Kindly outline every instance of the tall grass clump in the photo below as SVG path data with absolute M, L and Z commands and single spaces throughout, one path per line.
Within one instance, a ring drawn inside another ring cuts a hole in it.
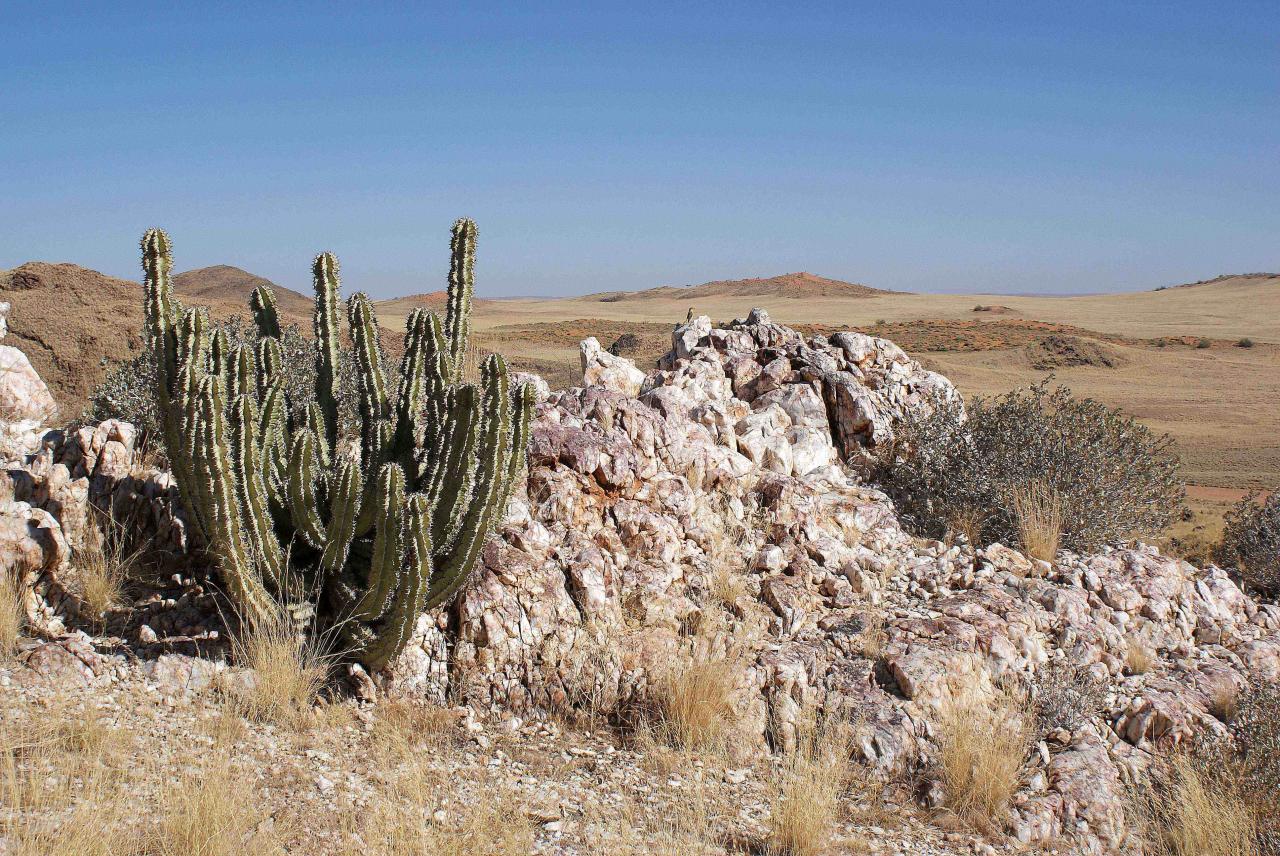
M 248 680 L 228 693 L 231 702 L 244 717 L 257 721 L 269 722 L 294 728 L 302 728 L 308 723 L 336 657 L 327 651 L 317 637 L 302 637 L 289 619 L 283 615 L 277 619 L 246 623 L 232 639 L 232 653 L 236 662 L 250 671 Z
M 87 526 L 83 543 L 75 552 L 73 559 L 78 575 L 83 606 L 94 620 L 101 619 L 106 612 L 121 605 L 123 601 L 125 583 L 141 555 L 140 550 L 130 551 L 126 548 L 126 538 L 122 527 L 104 514 L 101 526 Z
M 783 755 L 783 767 L 773 797 L 768 826 L 769 853 L 779 856 L 816 856 L 826 850 L 839 817 L 841 797 L 848 779 L 852 737 L 848 724 L 840 720 L 826 720 L 818 724 L 811 715 L 802 723 L 794 748 Z
M 24 624 L 24 610 L 22 600 L 22 588 L 19 578 L 19 569 L 0 569 L 0 656 L 6 657 L 15 653 Z
M 655 737 L 667 745 L 686 751 L 716 751 L 725 749 L 732 732 L 733 720 L 732 694 L 736 683 L 736 661 L 732 658 L 714 658 L 694 661 L 673 668 L 670 672 L 656 679 L 652 688 L 647 725 Z
M 1062 530 L 1062 503 L 1055 489 L 1043 481 L 1036 480 L 1023 487 L 1015 489 L 1013 493 L 1013 507 L 1019 535 L 1019 542 L 1027 555 L 1037 559 L 1052 562 L 1057 554 Z
M 1092 399 L 1075 397 L 1067 388 L 1049 389 L 1046 382 L 995 398 L 975 398 L 967 404 L 938 397 L 931 411 L 908 414 L 880 465 L 879 480 L 893 496 L 905 520 L 923 534 L 941 538 L 961 520 L 975 543 L 1012 542 L 1022 539 L 1018 502 L 1034 484 L 1042 495 L 1056 498 L 1061 519 L 1060 545 L 1068 550 L 1087 551 L 1108 542 L 1154 535 L 1166 527 L 1180 509 L 1184 491 L 1170 437 L 1156 435 L 1129 416 Z
M 975 695 L 952 700 L 943 707 L 938 725 L 938 771 L 944 788 L 946 804 L 956 815 L 979 829 L 997 827 L 1005 816 L 1009 802 L 1020 782 L 1021 771 L 1032 741 L 1033 725 L 1022 711 L 1027 707 L 1025 697 L 1012 690 L 1002 690 L 985 701 Z

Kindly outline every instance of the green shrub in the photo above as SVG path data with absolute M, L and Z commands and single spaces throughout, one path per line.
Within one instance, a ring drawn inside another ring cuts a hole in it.
M 1254 347 L 1254 341 L 1247 337 L 1239 339 L 1236 343 L 1237 347 L 1244 348 L 1248 349 Z
M 1067 388 L 1050 389 L 1043 383 L 993 399 L 976 398 L 967 405 L 938 398 L 931 413 L 909 416 L 897 430 L 895 442 L 883 458 L 878 478 L 895 500 L 907 524 L 934 538 L 961 527 L 976 541 L 1015 543 L 1019 533 L 1015 496 L 1035 482 L 1055 493 L 1061 505 L 1062 547 L 1085 552 L 1104 543 L 1157 534 L 1180 512 L 1183 490 L 1170 437 L 1156 435 L 1129 416 L 1092 399 L 1075 398 Z
M 1211 347 L 1211 343 L 1208 339 L 1202 338 L 1197 341 L 1195 348 L 1200 349 L 1208 349 Z
M 1226 524 L 1222 540 L 1215 551 L 1215 558 L 1223 567 L 1233 568 L 1246 588 L 1261 596 L 1274 599 L 1280 596 L 1280 490 L 1276 490 L 1264 501 L 1260 502 L 1258 493 L 1250 494 L 1236 504 L 1226 517 Z

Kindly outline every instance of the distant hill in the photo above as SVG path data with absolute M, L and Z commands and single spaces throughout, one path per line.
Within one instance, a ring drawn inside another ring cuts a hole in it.
M 1155 289 L 1155 291 L 1167 291 L 1177 289 L 1196 288 L 1210 286 L 1228 285 L 1233 286 L 1271 285 L 1280 286 L 1280 273 L 1258 272 L 1260 273 L 1232 274 L 1221 275 L 1208 280 L 1169 286 L 1162 286 Z
M 766 278 L 713 281 L 698 285 L 678 286 L 664 286 L 633 292 L 609 292 L 591 295 L 584 299 L 606 302 L 619 302 L 633 300 L 673 299 L 703 299 L 713 297 L 759 297 L 786 299 L 825 297 L 866 298 L 893 293 L 864 285 L 826 278 L 807 272 L 797 272 Z
M 129 358 L 142 348 L 143 305 L 140 282 L 114 278 L 90 269 L 67 263 L 29 262 L 9 271 L 0 271 L 0 300 L 13 304 L 8 320 L 10 338 L 4 342 L 21 348 L 53 392 L 65 419 L 74 419 L 82 412 L 94 387 L 102 380 L 111 365 Z M 175 294 L 186 305 L 205 305 L 216 318 L 248 314 L 248 294 L 258 285 L 269 281 L 237 268 L 221 265 L 174 275 Z M 274 286 L 283 323 L 297 323 L 305 332 L 310 330 L 312 301 L 293 291 Z
M 218 308 L 246 314 L 250 293 L 260 285 L 267 285 L 273 290 L 281 313 L 303 323 L 310 318 L 314 304 L 313 299 L 297 292 L 280 286 L 262 277 L 230 265 L 214 265 L 177 274 L 173 278 L 175 292 L 184 302 L 209 306 L 218 314 Z
M 380 315 L 384 312 L 391 316 L 406 316 L 415 309 L 421 308 L 437 312 L 443 316 L 446 307 L 447 293 L 444 289 L 431 292 L 404 296 L 375 302 L 375 309 Z M 475 309 L 484 306 L 492 302 L 485 299 L 473 298 L 472 304 Z

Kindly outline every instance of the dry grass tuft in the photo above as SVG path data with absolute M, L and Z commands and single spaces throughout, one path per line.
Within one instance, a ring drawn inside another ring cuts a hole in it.
M 651 727 L 656 737 L 671 746 L 690 751 L 716 751 L 725 749 L 732 730 L 734 713 L 731 699 L 737 676 L 737 661 L 732 657 L 693 662 L 658 679 L 653 688 L 654 715 Z
M 457 719 L 454 713 L 445 708 L 403 700 L 389 699 L 379 699 L 374 712 L 373 739 L 378 744 L 392 750 L 412 751 L 424 746 L 442 746 L 453 742 L 458 738 Z
M 666 807 L 658 814 L 647 814 L 633 794 L 623 793 L 621 805 L 593 806 L 586 811 L 585 823 L 588 840 L 608 839 L 610 856 L 722 856 L 730 842 L 721 825 L 720 811 L 704 786 L 695 785 L 685 799 Z
M 769 822 L 769 852 L 781 856 L 816 856 L 827 848 L 840 812 L 840 798 L 848 778 L 852 736 L 850 727 L 841 720 L 815 725 L 811 716 L 798 736 L 796 747 L 786 755 L 773 802 Z
M 16 569 L 2 569 L 0 573 L 0 657 L 7 657 L 14 654 L 25 623 L 25 612 L 23 606 L 23 590 L 17 574 L 21 573 Z
M 983 531 L 990 513 L 978 506 L 966 505 L 955 509 L 948 514 L 945 522 L 947 530 L 952 541 L 956 540 L 956 536 L 963 536 L 966 541 L 975 547 L 984 546 Z
M 1063 518 L 1062 502 L 1056 490 L 1043 481 L 1035 481 L 1013 491 L 1013 508 L 1022 549 L 1031 557 L 1050 562 L 1055 561 L 1062 532 Z
M 124 599 L 124 585 L 140 555 L 139 551 L 129 552 L 125 549 L 125 539 L 117 523 L 107 517 L 102 526 L 87 526 L 83 546 L 75 552 L 74 560 L 79 574 L 82 601 L 90 619 L 100 620 L 106 612 L 121 605 Z
M 1129 638 L 1126 643 L 1125 662 L 1126 671 L 1131 675 L 1143 675 L 1152 669 L 1156 662 L 1156 656 L 1150 645 L 1142 639 L 1135 636 Z
M 997 693 L 989 705 L 971 699 L 951 702 L 944 707 L 939 724 L 939 768 L 948 807 L 960 817 L 980 830 L 985 830 L 1003 818 L 1010 799 L 1019 785 L 1021 770 L 1032 741 L 1032 726 L 1023 712 L 1028 706 L 1027 700 L 1014 690 L 1004 690 Z
M 860 616 L 861 628 L 858 637 L 858 642 L 862 655 L 870 660 L 877 660 L 884 654 L 884 647 L 888 640 L 888 633 L 886 627 L 886 620 L 883 611 L 876 609 L 869 609 Z
M 1166 856 L 1256 856 L 1258 852 L 1255 820 L 1244 800 L 1229 778 L 1186 755 L 1178 755 L 1170 762 L 1158 787 L 1138 799 L 1139 819 L 1147 828 L 1147 836 L 1154 852 Z
M 283 618 L 245 628 L 232 641 L 233 656 L 238 663 L 252 671 L 251 680 L 228 693 L 230 702 L 248 719 L 273 723 L 299 729 L 305 728 L 313 720 L 313 710 L 328 675 L 333 658 L 312 639 L 301 639 L 290 622 Z
M 524 856 L 531 852 L 534 842 L 533 827 L 516 795 L 499 787 L 479 786 L 465 803 L 439 805 L 439 794 L 446 789 L 439 772 L 428 769 L 420 759 L 406 758 L 407 765 L 394 776 L 383 794 L 371 802 L 367 809 L 353 813 L 345 819 L 347 828 L 344 856 L 399 856 L 410 853 L 425 856 Z M 437 819 L 436 811 L 443 811 L 443 819 Z

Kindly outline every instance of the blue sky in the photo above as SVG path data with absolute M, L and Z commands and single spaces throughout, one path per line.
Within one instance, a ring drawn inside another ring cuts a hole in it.
M 382 297 L 443 287 L 449 225 L 462 214 L 480 222 L 479 291 L 482 295 L 564 294 L 806 270 L 881 287 L 925 291 L 1074 292 L 1153 287 L 1232 272 L 1280 269 L 1280 3 L 1035 3 L 428 4 L 74 5 L 0 2 L 0 268 L 35 259 L 72 262 L 137 279 L 136 239 L 152 223 L 170 229 L 180 270 L 227 262 L 305 290 L 311 256 L 322 248 L 339 253 L 347 291 L 362 288 Z

